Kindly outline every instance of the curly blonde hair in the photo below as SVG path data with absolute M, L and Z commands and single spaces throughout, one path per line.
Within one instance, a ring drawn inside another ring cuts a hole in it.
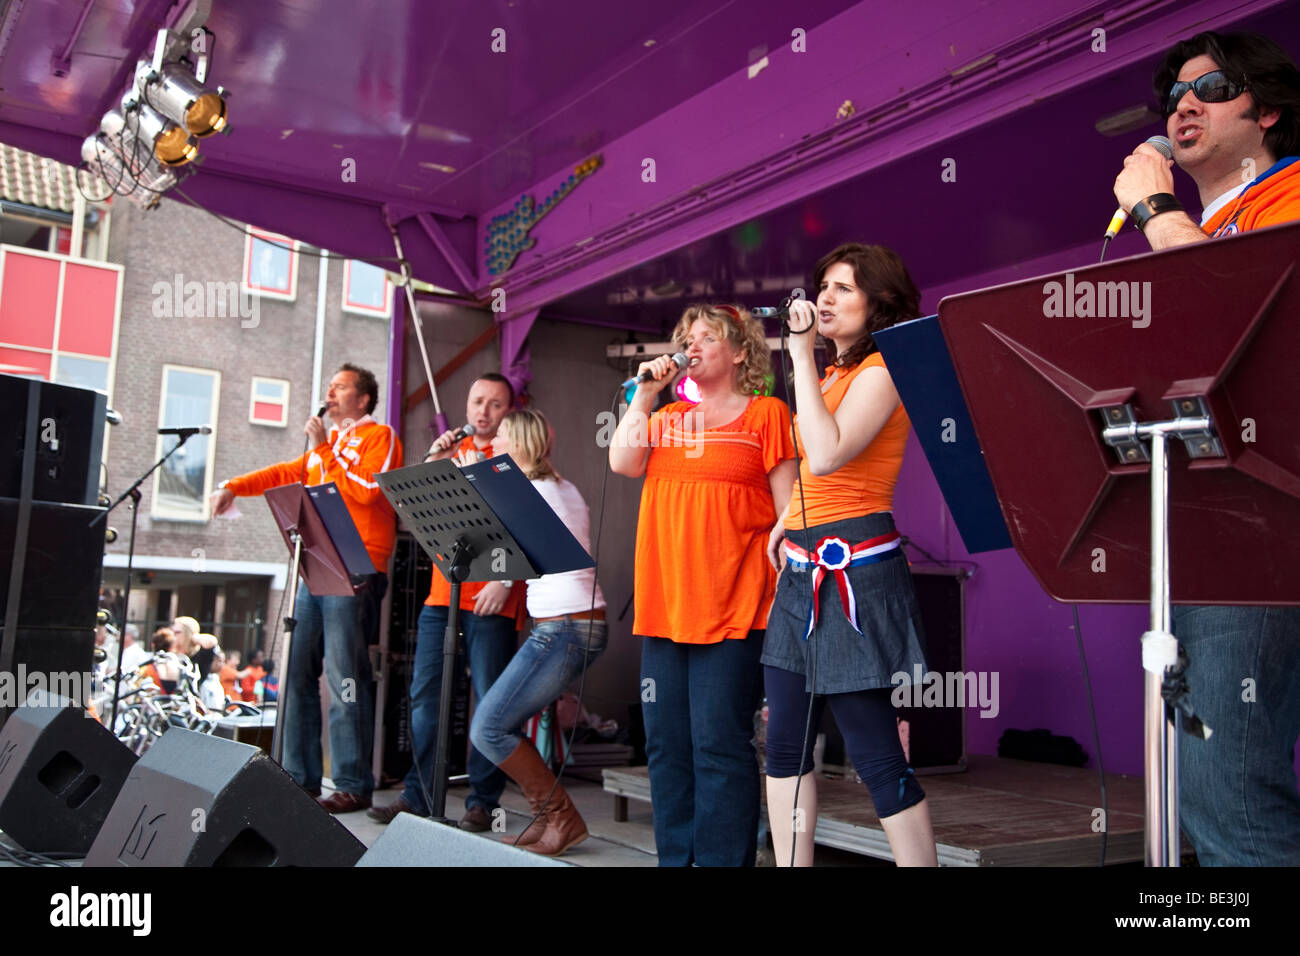
M 702 320 L 718 339 L 727 342 L 734 350 L 744 352 L 745 359 L 736 366 L 734 387 L 741 394 L 766 394 L 772 374 L 771 358 L 763 326 L 744 306 L 696 304 L 687 307 L 673 333 L 673 342 L 686 349 L 690 328 L 697 319 Z
M 516 460 L 526 477 L 532 480 L 551 479 L 558 480 L 559 476 L 551 464 L 549 458 L 553 444 L 553 431 L 547 418 L 538 410 L 530 408 L 509 412 L 497 428 L 506 427 L 512 448 L 518 455 L 529 460 L 525 461 Z

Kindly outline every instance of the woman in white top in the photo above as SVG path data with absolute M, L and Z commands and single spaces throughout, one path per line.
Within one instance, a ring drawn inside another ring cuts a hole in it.
M 542 855 L 558 855 L 587 837 L 588 831 L 576 808 L 529 740 L 520 737 L 519 726 L 555 700 L 606 647 L 605 600 L 595 580 L 594 568 L 543 576 L 527 582 L 527 607 L 534 624 L 530 635 L 475 710 L 469 736 L 474 746 L 518 783 L 538 818 L 514 843 Z M 582 546 L 590 551 L 589 509 L 576 487 L 556 473 L 548 460 L 553 436 L 548 422 L 541 413 L 532 409 L 510 412 L 501 423 L 493 443 L 493 455 L 509 454 Z

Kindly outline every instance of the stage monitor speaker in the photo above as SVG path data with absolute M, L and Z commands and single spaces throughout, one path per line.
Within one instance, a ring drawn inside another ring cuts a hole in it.
M 366 848 L 258 748 L 179 728 L 167 730 L 137 762 L 85 860 L 85 866 L 133 866 L 190 867 L 353 866 Z
M 65 698 L 48 694 L 41 705 L 34 694 L 26 706 L 17 708 L 0 733 L 0 828 L 24 848 L 36 852 L 86 855 L 138 758 L 103 726 Z
M 30 691 L 37 689 L 61 695 L 77 705 L 84 706 L 88 701 L 93 670 L 94 631 L 90 627 L 74 628 L 44 628 L 18 627 L 13 639 L 4 627 L 0 625 L 0 651 L 8 650 L 8 642 L 15 641 L 13 672 L 0 672 L 0 728 L 4 728 Z
M 957 570 L 913 566 L 911 570 L 923 622 L 928 670 L 942 674 L 964 673 L 964 573 Z M 947 773 L 965 771 L 967 764 L 965 722 L 968 711 L 977 707 L 977 701 L 971 700 L 964 707 L 920 707 L 908 706 L 896 708 L 898 717 L 908 722 L 910 765 L 920 774 Z M 848 764 L 843 741 L 829 707 L 824 710 L 820 729 L 826 732 L 825 762 L 829 764 Z M 908 674 L 909 683 L 914 680 L 915 674 Z
M 573 865 L 560 860 L 543 856 L 500 842 L 493 836 L 479 836 L 455 827 L 405 813 L 396 816 L 373 846 L 357 862 L 357 867 L 564 867 Z
M 106 395 L 93 390 L 39 381 L 38 433 L 36 443 L 34 500 L 90 505 L 97 503 L 107 404 Z M 0 497 L 17 498 L 20 494 L 22 463 L 30 384 L 32 380 L 9 375 L 0 375 L 0 406 L 6 410 L 0 420 Z

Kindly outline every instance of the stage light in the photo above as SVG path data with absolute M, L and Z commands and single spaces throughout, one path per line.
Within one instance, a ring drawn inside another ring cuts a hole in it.
M 124 97 L 122 107 L 128 126 L 143 145 L 165 166 L 174 167 L 183 165 L 193 160 L 198 155 L 198 149 L 187 131 L 146 104 L 138 101 L 133 90 Z
M 137 67 L 135 87 L 143 102 L 196 137 L 202 138 L 220 131 L 227 123 L 227 105 L 221 93 L 207 88 L 184 66 L 178 63 L 169 63 L 156 72 L 150 63 L 141 60 Z

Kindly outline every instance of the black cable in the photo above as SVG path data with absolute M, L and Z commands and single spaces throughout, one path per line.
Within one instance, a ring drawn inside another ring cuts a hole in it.
M 783 386 L 790 403 L 790 422 L 791 438 L 795 449 L 796 481 L 799 491 L 804 539 L 808 540 L 807 512 L 801 470 L 802 465 L 794 419 L 797 412 L 797 400 L 790 381 L 793 360 L 789 357 L 787 341 L 788 322 L 781 322 L 781 347 Z M 812 689 L 809 693 L 809 699 L 790 821 L 791 841 L 790 866 L 794 868 L 797 840 L 797 833 L 794 824 L 796 818 L 803 773 L 802 769 L 807 757 L 815 699 L 817 652 L 816 634 L 811 632 L 808 636 L 812 651 L 809 681 Z M 809 329 L 797 334 L 811 332 L 813 325 Z M 813 574 L 811 564 L 807 572 Z
M 248 234 L 245 225 L 221 215 L 186 194 L 178 185 L 170 189 L 184 198 L 189 205 L 202 211 L 244 235 Z M 310 256 L 320 258 L 332 255 L 328 250 L 320 249 L 313 251 L 284 245 L 264 236 L 258 235 L 259 240 L 278 249 L 303 256 Z M 379 263 L 396 263 L 400 266 L 408 261 L 395 256 L 363 258 L 348 256 L 353 261 L 362 262 L 379 267 Z
M 1109 823 L 1107 790 L 1093 692 L 1082 637 L 1077 604 L 1072 604 L 1072 609 L 1076 635 L 1083 671 L 1084 681 L 1087 694 L 1096 755 L 1102 807 L 1102 835 L 1099 866 L 1105 866 Z
M 83 859 L 82 855 L 70 853 L 42 853 L 21 848 L 11 848 L 0 840 L 0 855 L 18 866 L 46 868 L 51 867 L 68 867 L 69 863 L 63 861 L 73 861 Z

